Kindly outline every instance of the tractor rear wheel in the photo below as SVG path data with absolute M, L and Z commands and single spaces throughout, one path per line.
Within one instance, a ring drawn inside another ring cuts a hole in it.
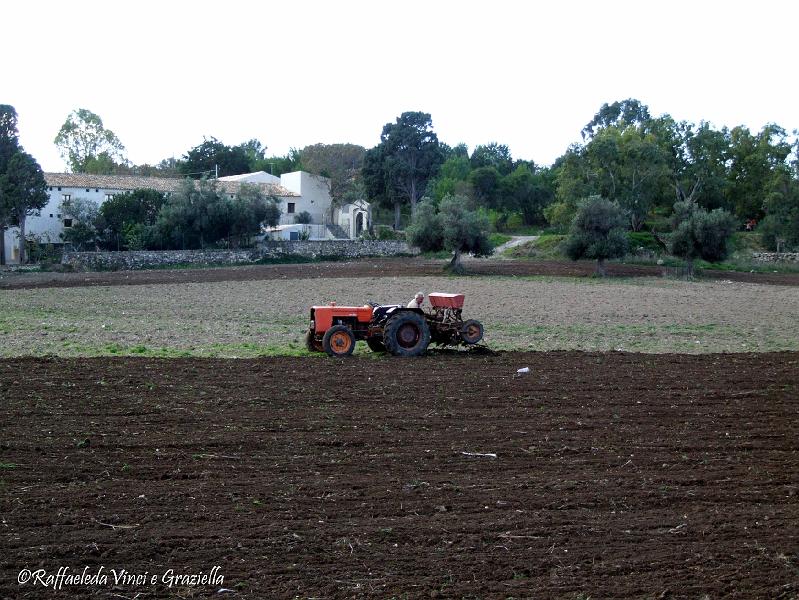
M 463 323 L 460 329 L 460 336 L 464 343 L 471 345 L 476 344 L 482 340 L 484 331 L 483 326 L 478 320 L 470 319 Z
M 352 354 L 355 347 L 356 341 L 350 328 L 345 325 L 336 325 L 327 330 L 323 338 L 322 343 L 323 350 L 330 356 L 348 356 Z
M 307 350 L 311 352 L 319 352 L 323 351 L 322 347 L 321 342 L 317 341 L 314 334 L 311 330 L 307 330 L 305 337 L 305 342 Z
M 368 346 L 372 352 L 381 353 L 386 352 L 386 348 L 383 342 L 380 338 L 374 337 L 370 337 L 366 339 L 366 341 Z
M 423 316 L 415 312 L 403 311 L 389 320 L 385 327 L 383 339 L 385 347 L 392 355 L 410 357 L 421 355 L 427 348 L 430 342 L 430 330 Z

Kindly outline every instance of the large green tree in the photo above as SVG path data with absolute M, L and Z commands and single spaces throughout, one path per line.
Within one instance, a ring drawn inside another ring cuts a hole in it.
M 780 165 L 775 169 L 768 186 L 764 207 L 766 215 L 758 229 L 767 248 L 777 251 L 794 250 L 799 250 L 799 139 L 795 142 L 793 159 L 788 163 Z
M 15 108 L 10 105 L 0 104 L 0 178 L 6 173 L 9 161 L 14 154 L 19 151 L 18 130 L 18 118 Z M 11 225 L 13 218 L 13 210 L 9 199 L 4 194 L 0 187 L 0 265 L 6 265 L 5 246 L 5 237 L 6 229 Z
M 582 139 L 592 138 L 602 129 L 613 126 L 623 128 L 630 126 L 645 126 L 651 118 L 648 107 L 636 99 L 628 99 L 614 102 L 610 104 L 605 103 L 594 116 L 592 120 L 582 129 Z
M 256 167 L 265 157 L 267 147 L 258 140 L 254 138 L 249 140 L 239 145 L 239 146 L 247 157 L 249 164 L 248 172 L 254 172 L 258 170 Z
M 585 150 L 583 146 L 572 144 L 562 156 L 558 158 L 552 168 L 555 190 L 554 202 L 545 208 L 543 213 L 550 225 L 563 229 L 569 227 L 577 211 L 579 202 L 596 192 L 585 156 Z
M 5 168 L 9 159 L 19 148 L 18 133 L 18 117 L 15 108 L 10 105 L 0 104 L 0 170 Z
M 300 158 L 303 169 L 311 173 L 325 176 L 331 178 L 335 184 L 331 193 L 339 186 L 344 185 L 349 180 L 356 176 L 362 167 L 366 151 L 364 147 L 354 144 L 345 143 L 339 144 L 324 144 L 320 143 L 304 147 L 300 152 Z
M 104 220 L 106 236 L 105 242 L 110 248 L 118 250 L 128 249 L 130 238 L 140 234 L 140 228 L 154 225 L 160 210 L 166 200 L 165 194 L 152 189 L 136 189 L 129 193 L 116 195 L 102 204 L 99 209 L 99 214 Z
M 20 228 L 20 263 L 25 263 L 26 217 L 33 211 L 43 208 L 48 203 L 47 185 L 41 168 L 36 160 L 28 153 L 19 150 L 10 157 L 4 174 L 0 174 L 0 196 L 3 204 L 10 213 L 15 223 Z
M 514 167 L 513 159 L 510 151 L 507 145 L 492 142 L 486 145 L 478 145 L 474 150 L 470 158 L 471 164 L 474 169 L 485 167 L 494 167 L 501 175 L 505 176 L 510 174 Z
M 495 166 L 482 166 L 471 171 L 468 177 L 468 180 L 472 188 L 476 201 L 480 204 L 488 208 L 500 208 L 501 194 L 500 186 L 502 181 L 502 176 Z
M 664 196 L 674 197 L 669 190 L 672 185 L 673 173 L 666 151 L 650 128 L 648 120 L 638 124 L 628 124 L 622 108 L 621 117 L 604 120 L 595 118 L 602 126 L 591 126 L 591 138 L 584 146 L 571 149 L 563 160 L 557 177 L 558 185 L 557 198 L 559 203 L 567 205 L 559 213 L 553 209 L 547 212 L 551 216 L 565 212 L 569 205 L 575 208 L 578 198 L 599 195 L 609 200 L 618 202 L 628 215 L 632 229 L 636 231 L 640 230 L 651 208 Z M 631 110 L 634 116 L 642 113 L 640 109 Z
M 394 226 L 399 230 L 402 204 L 409 204 L 413 216 L 416 211 L 416 206 L 424 191 L 429 180 L 436 175 L 445 158 L 445 153 L 432 127 L 432 120 L 430 114 L 421 112 L 405 112 L 392 123 L 388 123 L 383 127 L 380 145 L 367 151 L 364 158 L 363 175 L 367 193 L 369 197 L 394 208 Z
M 179 163 L 179 169 L 182 174 L 198 178 L 203 177 L 226 176 L 242 174 L 250 172 L 251 163 L 250 159 L 257 150 L 251 142 L 249 146 L 244 145 L 234 146 L 227 146 L 212 136 L 200 144 L 190 149 Z
M 772 180 L 781 168 L 785 166 L 792 149 L 785 130 L 777 125 L 768 123 L 758 134 L 753 134 L 745 127 L 740 126 L 731 129 L 729 156 L 730 163 L 729 176 L 729 184 L 726 190 L 728 197 L 728 203 L 739 219 L 760 219 L 765 215 L 764 206 Z
M 442 165 L 436 178 L 431 180 L 428 184 L 428 191 L 426 195 L 432 197 L 436 202 L 440 202 L 446 195 L 459 195 L 470 198 L 474 198 L 474 191 L 468 179 L 471 173 L 471 165 L 467 155 L 457 154 L 454 150 Z
M 727 163 L 729 151 L 729 133 L 727 129 L 715 130 L 707 122 L 701 122 L 698 126 L 688 125 L 684 129 L 684 151 L 675 173 L 675 185 L 678 199 L 694 199 L 702 206 L 710 210 L 717 208 L 729 208 L 727 201 L 728 177 Z
M 515 170 L 502 179 L 500 186 L 501 201 L 501 208 L 510 211 L 520 212 L 526 225 L 533 225 L 543 222 L 543 210 L 554 200 L 554 184 L 553 177 L 549 169 L 536 169 L 535 173 L 527 164 L 520 164 Z
M 277 176 L 287 173 L 303 170 L 301 155 L 301 150 L 292 147 L 287 154 L 280 156 L 268 156 L 256 161 L 251 167 L 250 171 L 262 171 Z
M 118 175 L 124 175 L 148 177 L 173 178 L 180 178 L 181 174 L 178 168 L 179 164 L 178 159 L 172 157 L 162 160 L 158 163 L 153 165 L 146 163 L 137 165 L 129 163 L 123 164 L 116 164 L 113 169 L 113 174 Z
M 119 163 L 126 164 L 125 149 L 115 133 L 104 127 L 102 119 L 90 110 L 81 108 L 70 113 L 55 138 L 54 143 L 58 148 L 64 161 L 72 172 L 79 173 L 110 174 L 114 172 L 115 166 Z
M 659 198 L 669 193 L 670 171 L 661 147 L 654 136 L 635 126 L 628 126 L 622 129 L 611 125 L 599 131 L 586 146 L 586 157 L 600 195 L 612 201 L 617 201 L 628 213 L 632 229 L 636 231 L 640 230 L 651 208 Z

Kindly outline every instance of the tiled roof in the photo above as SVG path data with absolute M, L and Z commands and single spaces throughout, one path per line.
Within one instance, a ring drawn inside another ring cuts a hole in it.
M 47 185 L 52 187 L 89 188 L 123 191 L 139 189 L 152 189 L 162 192 L 177 192 L 185 179 L 132 176 L 79 174 L 75 173 L 44 173 Z M 254 183 L 267 194 L 283 197 L 298 197 L 299 195 L 279 185 L 260 183 Z M 217 180 L 218 189 L 226 193 L 233 194 L 239 190 L 241 182 Z

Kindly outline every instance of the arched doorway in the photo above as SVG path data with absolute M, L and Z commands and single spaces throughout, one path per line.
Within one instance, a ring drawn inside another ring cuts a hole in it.
M 355 236 L 356 238 L 361 234 L 364 229 L 363 212 L 358 212 L 356 217 L 355 228 Z

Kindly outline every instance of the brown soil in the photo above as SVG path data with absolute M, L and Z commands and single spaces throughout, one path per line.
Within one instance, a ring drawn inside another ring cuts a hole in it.
M 291 279 L 355 277 L 441 275 L 447 262 L 417 258 L 381 258 L 347 262 L 331 262 L 246 266 L 217 268 L 75 273 L 0 273 L 0 289 L 126 285 Z M 588 277 L 594 275 L 595 263 L 591 261 L 571 262 L 567 261 L 473 260 L 468 263 L 468 273 L 475 275 L 522 276 L 557 276 Z M 705 271 L 701 277 L 716 280 L 794 286 L 799 285 L 799 273 L 754 273 L 719 271 Z M 674 271 L 665 267 L 637 265 L 607 264 L 608 276 L 619 277 L 659 277 Z
M 347 598 L 351 597 L 562 598 L 797 598 L 799 587 L 799 353 L 700 356 L 573 353 L 475 355 L 460 352 L 411 360 L 288 358 L 254 360 L 60 359 L 15 359 L 0 361 L 0 598 L 133 597 Z M 76 586 L 59 591 L 16 583 L 20 569 L 124 569 L 133 573 L 206 573 L 219 564 L 225 583 L 168 589 L 162 585 Z

